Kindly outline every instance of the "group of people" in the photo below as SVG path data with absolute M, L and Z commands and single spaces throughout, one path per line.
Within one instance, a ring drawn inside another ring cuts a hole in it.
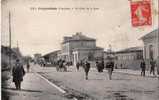
M 106 64 L 104 64 L 104 61 L 100 62 L 97 61 L 96 63 L 97 71 L 99 72 L 103 72 L 104 68 L 106 68 L 108 72 L 109 79 L 111 80 L 112 79 L 112 75 L 114 68 L 115 64 L 113 60 L 113 58 L 112 60 L 111 58 L 107 60 Z M 150 74 L 154 74 L 152 75 L 156 76 L 155 71 L 156 73 L 155 66 L 157 69 L 157 73 L 159 76 L 159 61 L 154 61 L 156 60 L 151 59 L 149 63 L 150 63 Z M 85 73 L 85 79 L 88 80 L 88 75 L 90 68 L 90 63 L 87 61 L 81 65 L 83 66 Z M 146 67 L 146 63 L 144 59 L 143 59 L 140 64 L 141 72 L 141 76 L 145 76 Z M 78 63 L 76 64 L 77 70 L 79 70 L 80 63 Z
M 103 73 L 104 68 L 106 68 L 108 70 L 108 74 L 110 81 L 112 78 L 112 73 L 114 69 L 114 63 L 112 59 L 108 59 L 108 60 L 105 67 L 104 67 L 104 61 L 99 62 L 97 61 L 96 63 L 97 71 L 101 73 L 102 71 Z M 79 67 L 82 66 L 85 72 L 85 79 L 88 80 L 88 74 L 90 70 L 91 66 L 90 62 L 88 61 L 83 62 L 85 63 L 81 63 L 77 62 L 76 67 L 78 71 L 79 69 Z
M 159 64 L 158 60 L 157 63 L 155 60 L 151 59 L 149 63 L 150 65 L 150 74 L 154 74 L 152 75 L 156 76 L 155 72 L 155 70 L 156 72 L 155 67 L 157 68 L 157 73 L 159 76 L 159 66 L 158 62 Z M 143 58 L 140 64 L 141 72 L 141 76 L 145 76 L 146 66 L 146 62 Z
M 67 67 L 65 66 L 67 66 L 67 62 L 64 60 L 61 59 L 57 61 L 58 66 L 56 66 L 56 70 L 59 71 L 65 71 L 66 72 L 67 71 Z
M 12 70 L 13 82 L 15 83 L 16 89 L 20 90 L 21 88 L 21 83 L 23 80 L 23 78 L 26 72 L 25 71 L 23 65 L 20 61 L 21 60 L 17 59 L 15 64 Z M 113 59 L 108 59 L 105 65 L 104 62 L 105 61 L 98 62 L 97 60 L 96 65 L 98 73 L 99 72 L 103 72 L 104 68 L 106 68 L 108 72 L 108 75 L 110 80 L 112 79 L 112 75 L 114 68 L 114 63 Z M 90 62 L 86 60 L 86 61 L 79 63 L 79 61 L 76 65 L 77 70 L 79 70 L 80 66 L 82 66 L 84 70 L 85 74 L 85 79 L 88 80 L 88 76 L 91 66 Z M 57 71 L 61 71 L 63 69 L 65 71 L 67 71 L 67 63 L 63 60 L 59 60 L 58 63 Z M 152 73 L 155 77 L 155 67 L 159 65 L 159 64 L 158 60 L 156 63 L 152 58 L 150 61 L 150 74 Z M 141 70 L 141 76 L 145 76 L 146 64 L 145 60 L 143 59 L 140 64 Z M 26 64 L 27 73 L 28 71 L 29 73 L 30 67 L 29 60 Z M 159 76 L 159 67 L 157 67 L 158 73 Z

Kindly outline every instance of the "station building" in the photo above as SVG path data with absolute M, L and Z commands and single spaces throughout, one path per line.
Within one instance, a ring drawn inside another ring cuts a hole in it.
M 96 39 L 88 37 L 84 35 L 80 32 L 78 32 L 74 35 L 70 36 L 71 37 L 66 36 L 63 38 L 63 42 L 61 44 L 61 52 L 59 56 L 62 59 L 68 62 L 72 62 L 74 65 L 78 62 L 86 60 L 92 61 L 96 59 L 102 59 L 103 57 L 103 53 L 104 49 L 100 47 L 97 47 L 96 44 Z

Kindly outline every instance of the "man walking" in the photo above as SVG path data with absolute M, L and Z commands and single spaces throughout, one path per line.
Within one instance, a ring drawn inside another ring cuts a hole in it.
M 157 68 L 157 72 L 158 78 L 159 80 L 159 55 L 157 58 L 156 64 Z
M 99 73 L 103 72 L 104 66 L 104 61 L 98 62 L 97 60 L 96 65 L 98 72 L 101 72 Z
M 57 70 L 62 71 L 63 65 L 63 60 L 60 60 L 59 63 L 59 69 Z
M 85 79 L 88 80 L 88 75 L 90 68 L 90 63 L 86 61 L 85 66 L 84 64 L 85 75 Z
M 104 68 L 104 60 L 102 60 L 101 65 L 101 72 L 103 72 Z
M 28 60 L 27 62 L 27 71 L 28 73 L 30 69 L 30 65 Z
M 23 81 L 23 77 L 25 74 L 25 72 L 23 66 L 20 62 L 18 58 L 16 61 L 16 63 L 12 70 L 13 81 L 15 84 L 17 90 L 20 90 L 21 88 L 21 82 Z
M 109 80 L 113 79 L 112 78 L 112 74 L 114 67 L 114 61 L 113 63 L 112 58 L 108 58 L 108 62 L 106 64 L 106 69 L 108 70 Z
M 152 59 L 151 58 L 150 64 L 151 68 L 150 69 L 150 75 L 152 72 L 155 77 L 155 64 L 156 64 L 154 60 Z
M 100 72 L 100 65 L 98 61 L 97 60 L 96 65 L 97 71 Z
M 143 58 L 140 64 L 141 72 L 141 76 L 145 76 L 145 72 L 146 66 L 144 59 Z
M 79 71 L 79 69 L 80 63 L 78 61 L 76 65 L 77 71 Z

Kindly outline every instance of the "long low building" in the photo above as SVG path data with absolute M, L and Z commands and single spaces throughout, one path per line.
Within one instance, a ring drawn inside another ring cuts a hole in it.
M 50 63 L 52 65 L 56 65 L 56 64 L 58 60 L 58 54 L 60 51 L 61 50 L 57 50 L 52 52 L 51 52 L 44 55 L 43 56 L 43 57 L 46 62 L 46 63 Z
M 105 56 L 105 60 L 108 56 L 112 56 L 113 57 L 115 62 L 115 66 L 116 68 L 133 69 L 140 69 L 140 63 L 143 57 L 143 48 L 141 47 L 129 47 L 131 48 L 127 48 L 119 51 L 113 52 L 110 53 L 106 52 L 104 58 Z

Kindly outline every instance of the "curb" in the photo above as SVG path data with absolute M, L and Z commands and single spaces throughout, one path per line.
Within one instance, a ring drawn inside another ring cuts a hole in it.
M 61 88 L 53 83 L 51 82 L 47 79 L 41 75 L 37 73 L 35 73 L 36 75 L 44 80 L 49 84 L 54 87 L 62 93 L 63 93 L 63 94 L 67 92 Z M 78 99 L 74 97 L 73 100 L 78 100 Z

